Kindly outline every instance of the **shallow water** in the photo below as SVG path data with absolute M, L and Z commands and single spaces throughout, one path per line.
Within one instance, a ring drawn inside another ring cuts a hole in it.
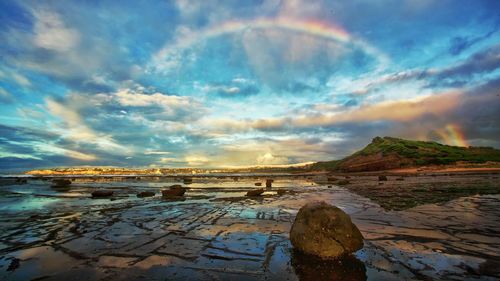
M 500 195 L 463 197 L 440 205 L 433 204 L 424 205 L 403 211 L 387 211 L 368 199 L 349 192 L 343 188 L 335 186 L 331 188 L 303 178 L 278 178 L 260 199 L 243 197 L 247 190 L 256 189 L 254 182 L 265 182 L 265 178 L 194 179 L 183 200 L 162 200 L 160 191 L 164 186 L 183 183 L 172 178 L 124 179 L 97 179 L 83 178 L 74 180 L 69 190 L 61 191 L 51 189 L 49 181 L 29 180 L 28 184 L 18 185 L 12 184 L 0 186 L 0 278 L 7 280 L 26 280 L 40 278 L 47 280 L 71 279 L 156 280 L 364 280 L 413 280 L 417 279 L 496 280 L 500 277 Z M 321 262 L 294 252 L 287 236 L 298 209 L 307 202 L 320 200 L 333 204 L 348 212 L 365 237 L 365 247 L 350 258 L 335 262 Z M 90 199 L 90 192 L 99 188 L 112 189 L 115 193 L 113 199 Z M 156 196 L 151 198 L 136 198 L 136 193 L 146 190 L 156 191 Z M 290 192 L 282 196 L 275 194 L 280 187 Z

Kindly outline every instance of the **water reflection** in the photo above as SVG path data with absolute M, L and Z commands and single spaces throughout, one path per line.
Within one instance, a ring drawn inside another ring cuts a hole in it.
M 346 280 L 351 281 L 366 280 L 367 278 L 365 264 L 353 256 L 347 256 L 339 260 L 325 261 L 312 256 L 303 254 L 293 249 L 292 253 L 291 262 L 295 272 L 301 281 L 333 280 Z

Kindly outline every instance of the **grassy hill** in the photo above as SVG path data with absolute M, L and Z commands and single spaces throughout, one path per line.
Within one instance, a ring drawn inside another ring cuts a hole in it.
M 494 162 L 500 162 L 500 150 L 489 147 L 461 147 L 445 145 L 434 142 L 407 140 L 390 137 L 376 137 L 363 149 L 343 159 L 316 163 L 309 167 L 313 170 L 332 170 L 348 172 L 372 171 L 433 165 L 444 165 L 453 164 L 459 162 L 477 163 Z

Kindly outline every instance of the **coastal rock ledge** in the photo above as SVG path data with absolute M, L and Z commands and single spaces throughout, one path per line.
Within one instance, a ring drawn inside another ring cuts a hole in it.
M 313 255 L 322 259 L 335 259 L 348 254 L 355 252 L 363 247 L 363 237 L 358 228 L 352 222 L 349 216 L 340 209 L 324 202 L 315 202 L 306 204 L 300 209 L 292 226 L 290 233 L 290 240 L 295 249 L 306 254 Z

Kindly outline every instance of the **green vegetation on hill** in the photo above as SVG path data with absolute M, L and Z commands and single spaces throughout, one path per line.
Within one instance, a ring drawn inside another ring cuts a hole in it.
M 500 150 L 489 147 L 461 147 L 445 145 L 436 142 L 407 140 L 390 137 L 376 137 L 363 149 L 341 160 L 337 160 L 324 162 L 319 162 L 311 165 L 311 169 L 316 170 L 341 170 L 346 163 L 356 163 L 356 160 L 361 163 L 364 159 L 381 153 L 382 158 L 392 156 L 396 157 L 401 160 L 401 166 L 445 165 L 460 162 L 476 163 L 495 162 L 500 162 Z
M 381 152 L 385 155 L 389 153 L 396 153 L 401 156 L 407 158 L 415 159 L 417 165 L 444 164 L 449 164 L 461 161 L 475 163 L 484 163 L 488 161 L 500 161 L 500 150 L 489 147 L 461 147 L 445 145 L 435 142 L 407 140 L 389 137 L 381 138 L 377 137 L 366 147 L 357 153 L 361 155 L 368 155 Z
M 309 166 L 309 169 L 312 170 L 335 170 L 337 167 L 341 160 L 333 160 L 331 161 L 317 162 Z

